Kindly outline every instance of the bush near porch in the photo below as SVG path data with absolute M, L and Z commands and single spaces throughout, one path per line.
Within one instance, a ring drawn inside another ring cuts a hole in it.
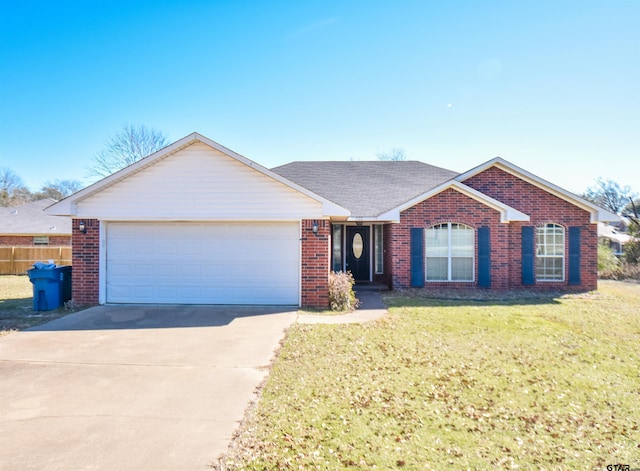
M 640 418 L 636 412 L 640 399 L 640 284 L 604 281 L 597 292 L 519 300 L 454 300 L 388 296 L 390 315 L 379 322 L 360 325 L 296 325 L 290 330 L 255 409 L 249 413 L 228 455 L 219 462 L 219 469 L 444 469 L 606 469 L 607 464 L 624 464 L 640 468 Z

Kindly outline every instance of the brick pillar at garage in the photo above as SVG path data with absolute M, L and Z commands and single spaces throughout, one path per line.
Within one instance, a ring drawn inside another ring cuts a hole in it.
M 97 305 L 99 302 L 99 251 L 100 221 L 93 219 L 74 219 L 72 227 L 72 300 L 79 305 Z M 83 222 L 85 232 L 80 232 L 80 223 Z
M 317 233 L 313 233 L 314 220 L 302 220 L 301 247 L 301 289 L 302 293 L 301 302 L 302 307 L 311 307 L 325 309 L 329 307 L 328 281 L 330 266 L 330 222 L 325 220 L 316 220 L 318 228 Z

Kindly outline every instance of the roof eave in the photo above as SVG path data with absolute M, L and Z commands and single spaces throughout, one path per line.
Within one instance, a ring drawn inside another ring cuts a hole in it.
M 619 222 L 622 220 L 621 216 L 604 209 L 596 207 L 597 211 L 591 212 L 591 223 L 606 222 Z

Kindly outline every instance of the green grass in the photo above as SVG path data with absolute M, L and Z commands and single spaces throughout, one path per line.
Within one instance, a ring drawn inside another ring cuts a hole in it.
M 221 462 L 222 469 L 517 469 L 605 469 L 607 464 L 622 463 L 640 468 L 640 285 L 602 281 L 599 292 L 545 299 L 474 301 L 389 297 L 390 317 L 365 325 L 296 325 L 290 330 L 257 405 L 248 415 L 228 455 Z
M 50 311 L 33 311 L 33 288 L 28 276 L 18 276 L 4 275 L 0 277 L 0 336 L 5 335 L 13 331 L 21 330 L 38 325 L 63 316 L 70 313 L 63 308 Z

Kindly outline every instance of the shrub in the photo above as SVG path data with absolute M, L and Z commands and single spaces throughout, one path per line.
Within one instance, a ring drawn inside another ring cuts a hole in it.
M 603 270 L 598 272 L 598 276 L 600 279 L 621 280 L 631 280 L 640 281 L 640 264 L 621 263 L 618 267 L 610 270 Z
M 358 301 L 355 295 L 353 288 L 355 281 L 351 273 L 339 271 L 341 272 L 331 272 L 329 276 L 329 302 L 331 310 L 338 311 L 353 311 L 358 305 Z
M 599 272 L 605 272 L 614 271 L 619 268 L 620 264 L 619 260 L 614 253 L 613 249 L 607 246 L 602 244 L 598 244 L 597 251 L 597 264 Z
M 640 264 L 640 240 L 635 240 L 625 245 L 624 249 L 625 259 L 627 263 L 632 264 Z

